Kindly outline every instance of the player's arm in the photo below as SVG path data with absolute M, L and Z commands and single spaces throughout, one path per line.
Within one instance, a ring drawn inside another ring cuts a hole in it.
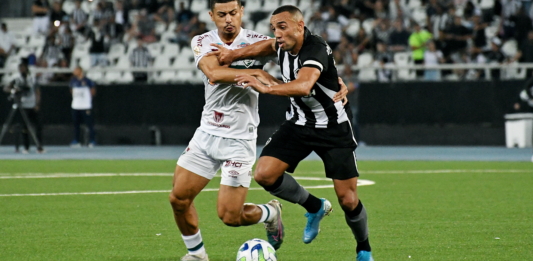
M 235 79 L 239 85 L 240 84 L 246 87 L 251 87 L 263 94 L 268 94 L 282 96 L 307 96 L 310 94 L 311 90 L 319 78 L 321 73 L 319 69 L 311 67 L 302 67 L 299 72 L 297 78 L 293 81 L 286 83 L 270 86 L 268 86 L 262 83 L 256 78 L 250 75 L 238 75 Z
M 230 50 L 218 44 L 210 44 L 219 49 L 208 54 L 208 56 L 217 56 L 218 62 L 222 65 L 226 65 L 230 64 L 234 61 L 257 57 L 262 57 L 273 56 L 276 52 L 276 43 L 275 39 L 270 39 L 266 40 L 260 41 L 240 49 Z
M 235 83 L 236 75 L 241 74 L 248 74 L 257 75 L 263 70 L 255 69 L 238 69 L 230 68 L 226 66 L 221 66 L 215 56 L 209 56 L 205 55 L 199 62 L 198 65 L 200 69 L 207 77 L 211 83 Z

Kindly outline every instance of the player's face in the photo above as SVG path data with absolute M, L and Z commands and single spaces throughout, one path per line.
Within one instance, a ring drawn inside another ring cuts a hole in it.
M 212 11 L 209 12 L 212 20 L 215 24 L 218 30 L 224 34 L 228 34 L 230 35 L 238 33 L 241 26 L 242 21 L 242 17 L 244 9 L 243 7 L 239 5 L 237 1 L 234 1 L 226 3 L 216 3 Z
M 272 16 L 270 21 L 273 32 L 279 47 L 284 51 L 292 51 L 297 45 L 301 44 L 300 41 L 303 41 L 302 35 L 304 30 L 304 26 L 303 22 L 297 22 L 289 12 L 283 12 Z

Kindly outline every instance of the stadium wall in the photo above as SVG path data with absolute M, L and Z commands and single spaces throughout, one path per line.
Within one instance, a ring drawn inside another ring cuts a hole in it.
M 523 81 L 488 82 L 478 81 L 474 82 L 437 82 L 429 84 L 424 82 L 368 83 L 361 84 L 359 95 L 359 117 L 361 140 L 370 145 L 505 145 L 503 114 L 510 111 L 523 85 Z M 204 87 L 200 85 L 132 85 L 99 86 L 94 102 L 94 110 L 98 143 L 104 145 L 149 144 L 154 143 L 153 126 L 161 131 L 163 144 L 186 144 L 198 126 L 204 100 Z M 70 108 L 71 97 L 67 86 L 43 86 L 42 91 L 41 117 L 44 125 L 44 144 L 68 144 L 72 137 L 72 132 Z M 258 144 L 263 144 L 284 119 L 288 98 L 265 95 L 261 95 L 260 100 L 261 124 L 259 128 Z M 12 104 L 7 100 L 7 94 L 0 93 L 0 122 L 4 122 Z M 2 144 L 12 144 L 15 136 L 9 133 Z

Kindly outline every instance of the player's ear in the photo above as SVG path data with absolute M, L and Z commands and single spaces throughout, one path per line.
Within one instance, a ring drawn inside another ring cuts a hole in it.
M 210 16 L 212 21 L 215 22 L 214 19 L 213 15 L 214 17 L 214 15 L 212 11 L 210 11 L 208 12 Z
M 299 20 L 301 21 L 298 21 L 298 28 L 300 32 L 303 32 L 304 30 L 305 24 L 303 20 Z

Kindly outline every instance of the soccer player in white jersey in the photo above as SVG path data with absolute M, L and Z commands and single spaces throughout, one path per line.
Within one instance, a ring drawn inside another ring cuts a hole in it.
M 192 38 L 191 47 L 194 53 L 196 66 L 203 72 L 203 79 L 205 86 L 205 97 L 206 103 L 203 109 L 200 127 L 196 131 L 188 146 L 178 160 L 174 175 L 173 188 L 169 199 L 174 213 L 174 217 L 188 251 L 181 260 L 208 260 L 198 225 L 198 215 L 193 203 L 194 199 L 221 168 L 222 173 L 217 206 L 218 217 L 228 226 L 245 226 L 264 222 L 269 241 L 277 250 L 283 241 L 283 227 L 281 217 L 281 204 L 275 199 L 264 205 L 243 204 L 251 181 L 252 169 L 256 156 L 256 145 L 257 127 L 259 123 L 258 106 L 258 92 L 252 89 L 236 85 L 234 80 L 236 75 L 245 71 L 250 74 L 257 74 L 269 58 L 251 59 L 233 63 L 228 67 L 220 66 L 215 56 L 204 56 L 212 50 L 212 43 L 220 44 L 229 49 L 236 49 L 270 38 L 261 34 L 241 28 L 241 21 L 244 9 L 240 0 L 212 0 L 210 6 L 212 11 L 208 12 L 218 29 Z

